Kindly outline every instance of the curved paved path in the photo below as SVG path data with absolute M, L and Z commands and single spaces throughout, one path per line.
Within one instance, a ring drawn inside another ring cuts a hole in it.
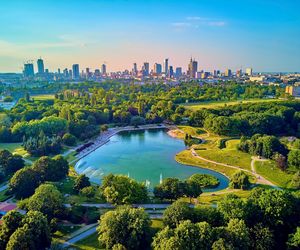
M 236 169 L 239 170 L 241 170 L 251 174 L 255 176 L 257 180 L 256 182 L 257 184 L 268 185 L 278 188 L 276 185 L 266 179 L 262 176 L 256 173 L 255 169 L 254 164 L 256 160 L 255 157 L 252 157 L 251 166 L 251 171 L 246 169 L 244 169 L 238 166 L 235 166 L 227 164 L 221 163 L 204 158 L 198 155 L 194 149 L 192 147 L 191 152 L 194 157 L 195 157 L 204 161 L 218 165 Z

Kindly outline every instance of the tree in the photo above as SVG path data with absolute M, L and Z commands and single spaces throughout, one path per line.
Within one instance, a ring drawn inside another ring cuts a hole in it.
M 17 171 L 10 180 L 9 183 L 9 188 L 11 192 L 15 194 L 17 198 L 24 198 L 28 197 L 34 193 L 35 188 L 39 185 L 40 181 L 40 177 L 39 177 L 38 173 L 31 168 L 24 168 Z
M 251 186 L 248 175 L 246 175 L 244 171 L 239 171 L 235 173 L 230 180 L 230 184 L 229 184 L 231 188 L 238 189 L 247 189 Z
M 249 249 L 250 247 L 250 237 L 249 230 L 243 220 L 235 219 L 231 219 L 228 224 L 226 230 L 229 236 L 229 242 L 238 249 Z
M 213 240 L 213 231 L 210 225 L 206 222 L 202 222 L 195 224 L 188 220 L 182 222 L 174 229 L 172 229 L 167 226 L 157 234 L 154 238 L 152 245 L 153 249 L 156 250 L 164 249 L 165 250 L 193 250 L 202 249 L 207 250 L 211 249 L 211 247 Z
M 25 164 L 24 161 L 21 156 L 17 155 L 13 155 L 12 153 L 7 150 L 1 150 L 0 153 L 0 170 L 6 175 L 8 175 L 14 173 L 18 170 L 24 167 Z
M 274 246 L 274 238 L 273 234 L 269 228 L 268 227 L 264 227 L 261 223 L 254 225 L 254 227 L 250 228 L 251 246 L 252 249 L 263 250 L 272 250 Z
M 73 188 L 74 191 L 78 193 L 80 190 L 86 187 L 89 187 L 91 184 L 88 177 L 83 174 L 82 174 L 77 177 L 76 176 L 75 182 Z
M 126 176 L 109 174 L 103 178 L 102 184 L 101 188 L 104 196 L 108 202 L 119 205 L 123 204 L 142 203 L 148 201 L 148 195 L 147 190 L 144 184 L 136 181 Z
M 97 230 L 98 231 L 99 239 L 100 244 L 104 244 L 107 249 L 111 249 L 114 245 L 119 244 L 123 245 L 127 249 L 144 249 L 148 244 L 150 225 L 150 220 L 148 215 L 142 208 L 135 209 L 128 206 L 123 206 L 125 207 L 120 207 L 113 211 L 110 211 L 101 216 Z
M 164 211 L 163 216 L 163 221 L 165 225 L 170 227 L 174 227 L 178 226 L 181 221 L 186 220 L 193 220 L 194 212 L 193 214 L 193 209 L 190 207 L 189 207 L 188 203 L 180 201 L 176 201 Z
M 42 184 L 36 189 L 34 194 L 26 201 L 26 208 L 31 211 L 37 211 L 41 212 L 45 215 L 46 215 L 49 221 L 53 218 L 59 216 L 57 217 L 62 217 L 62 215 L 64 211 L 63 196 L 62 195 L 54 185 L 50 184 Z
M 275 153 L 274 158 L 276 165 L 280 170 L 285 171 L 287 167 L 286 157 L 281 154 L 277 153 Z
M 185 190 L 182 187 L 185 185 L 182 185 L 179 179 L 175 178 L 165 178 L 167 179 L 163 179 L 162 183 L 158 185 L 154 188 L 154 196 L 161 199 L 168 199 L 173 200 L 183 196 Z
M 62 179 L 65 178 L 68 173 L 69 168 L 68 163 L 61 155 L 58 155 L 53 158 L 51 158 L 47 156 L 40 157 L 32 166 L 33 170 L 37 172 L 40 176 L 42 181 L 57 181 Z
M 76 143 L 76 137 L 73 135 L 69 133 L 66 133 L 62 138 L 64 144 L 66 144 L 68 146 L 74 146 Z
M 2 222 L 0 232 L 0 249 L 5 249 L 6 245 L 9 240 L 9 239 L 11 236 L 20 225 L 23 217 L 23 215 L 18 212 L 19 211 L 13 210 L 11 211 L 10 211 L 2 217 Z
M 289 240 L 288 240 L 287 244 L 290 250 L 291 249 L 299 249 L 300 247 L 300 227 L 297 227 L 296 232 L 294 234 L 290 234 L 289 236 Z
M 288 155 L 288 165 L 291 167 L 293 167 L 299 170 L 300 168 L 300 150 L 296 149 L 298 150 L 291 150 Z
M 46 217 L 42 213 L 34 211 L 29 211 L 23 218 L 18 228 L 13 232 L 8 241 L 6 249 L 13 250 L 37 250 L 44 249 L 50 246 L 51 241 L 51 237 L 49 228 L 48 223 Z
M 231 219 L 235 218 L 240 219 L 246 219 L 246 208 L 247 204 L 242 199 L 237 196 L 233 194 L 229 194 L 223 198 L 220 202 L 218 202 L 217 208 L 219 212 L 223 215 L 225 220 L 228 221 Z

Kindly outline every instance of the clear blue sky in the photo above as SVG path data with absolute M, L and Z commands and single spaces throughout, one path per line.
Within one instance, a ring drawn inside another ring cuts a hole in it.
M 185 71 L 191 55 L 198 60 L 200 68 L 206 70 L 231 68 L 234 70 L 240 67 L 253 67 L 255 71 L 300 71 L 300 0 L 294 0 L 197 0 L 193 1 L 189 0 L 180 1 L 154 0 L 141 1 L 135 0 L 36 0 L 9 0 L 0 2 L 0 72 L 20 72 L 23 62 L 27 60 L 35 60 L 40 56 L 44 59 L 46 68 L 53 70 L 62 69 L 66 67 L 70 68 L 73 63 L 79 63 L 81 68 L 89 67 L 93 69 L 98 68 L 105 60 L 110 70 L 132 69 L 132 62 L 137 62 L 139 67 L 145 61 L 150 62 L 151 67 L 156 62 L 162 62 L 164 58 L 169 57 L 171 66 L 182 66 Z

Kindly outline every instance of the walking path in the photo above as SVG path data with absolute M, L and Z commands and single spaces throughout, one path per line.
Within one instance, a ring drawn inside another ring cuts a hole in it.
M 95 224 L 91 224 L 79 229 L 71 234 L 66 241 L 62 244 L 62 248 L 70 247 L 73 244 L 87 237 L 96 232 L 96 229 L 98 225 L 97 223 L 93 223 Z
M 256 173 L 254 166 L 255 158 L 252 158 L 251 165 L 251 171 L 246 169 L 244 169 L 238 166 L 235 166 L 227 164 L 221 163 L 204 158 L 198 155 L 194 149 L 192 147 L 191 151 L 192 155 L 197 158 L 207 162 L 222 166 L 233 168 L 235 169 L 244 171 L 253 175 L 257 178 L 256 184 L 269 185 L 274 187 L 278 187 L 276 185 L 266 179 L 262 176 Z

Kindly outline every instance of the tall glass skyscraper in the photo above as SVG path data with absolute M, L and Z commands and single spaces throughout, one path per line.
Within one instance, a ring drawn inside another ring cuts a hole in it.
M 79 64 L 73 64 L 72 69 L 72 78 L 75 79 L 79 79 L 80 74 L 79 73 Z
M 37 60 L 38 72 L 39 75 L 43 75 L 45 71 L 44 70 L 44 63 L 42 59 L 41 58 Z

